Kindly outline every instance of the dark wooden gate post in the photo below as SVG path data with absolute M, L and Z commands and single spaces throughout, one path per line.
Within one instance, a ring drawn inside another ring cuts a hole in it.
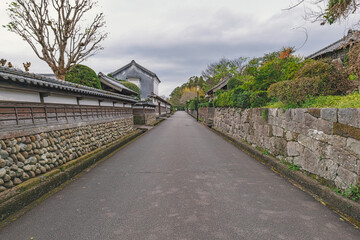
M 158 102 L 159 113 L 159 117 L 161 117 L 161 104 L 162 103 Z

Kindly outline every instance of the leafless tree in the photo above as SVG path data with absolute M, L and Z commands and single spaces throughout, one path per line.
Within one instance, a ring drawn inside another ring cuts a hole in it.
M 208 65 L 206 69 L 202 71 L 202 74 L 203 78 L 207 80 L 212 78 L 214 75 L 215 71 L 218 66 L 226 66 L 227 64 L 231 64 L 229 65 L 236 67 L 238 73 L 241 73 L 244 69 L 246 65 L 248 59 L 243 57 L 237 57 L 239 58 L 232 59 L 222 58 L 216 62 L 209 64 Z
M 58 79 L 64 80 L 67 72 L 73 66 L 83 61 L 97 52 L 102 49 L 100 43 L 107 37 L 107 33 L 102 32 L 105 22 L 103 13 L 96 14 L 90 23 L 85 27 L 80 23 L 84 22 L 84 15 L 86 14 L 97 5 L 97 0 L 17 0 L 10 3 L 8 7 L 8 14 L 11 20 L 5 27 L 10 31 L 15 33 L 23 38 L 31 47 L 37 56 L 48 64 Z

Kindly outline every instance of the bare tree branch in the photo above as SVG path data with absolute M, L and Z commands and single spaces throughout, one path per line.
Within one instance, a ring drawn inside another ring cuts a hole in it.
M 107 37 L 107 33 L 101 31 L 105 25 L 105 22 L 103 13 L 97 14 L 89 25 L 84 27 L 82 23 L 85 15 L 96 6 L 97 0 L 16 0 L 8 4 L 8 15 L 10 16 L 11 22 L 4 27 L 22 37 L 30 46 L 38 57 L 47 63 L 53 71 L 57 78 L 64 80 L 67 72 L 73 66 L 83 61 L 87 58 L 95 54 L 102 49 L 100 44 Z

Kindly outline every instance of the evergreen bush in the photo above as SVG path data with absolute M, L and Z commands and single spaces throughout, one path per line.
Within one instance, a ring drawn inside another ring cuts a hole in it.
M 330 95 L 342 95 L 352 91 L 356 87 L 355 82 L 348 79 L 348 75 L 345 70 L 336 68 L 326 60 L 310 60 L 296 73 L 296 79 L 279 82 L 271 85 L 268 90 L 269 97 L 274 97 L 286 103 L 300 103 L 312 97 L 323 95 L 325 96 Z
M 100 89 L 101 89 L 101 84 L 99 79 L 95 71 L 88 67 L 84 65 L 76 65 L 66 74 L 65 81 L 66 81 L 95 88 Z

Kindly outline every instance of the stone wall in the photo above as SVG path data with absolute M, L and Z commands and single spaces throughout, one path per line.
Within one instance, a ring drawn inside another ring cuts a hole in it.
M 215 108 L 211 107 L 207 108 L 209 107 L 205 107 L 203 108 L 199 108 L 199 118 L 206 123 L 211 124 L 213 121 L 215 112 Z
M 248 109 L 244 110 L 232 108 L 216 108 L 213 127 L 217 130 L 237 140 L 246 142 L 254 146 L 260 148 L 283 161 L 300 166 L 303 170 L 316 175 L 331 182 L 341 189 L 344 189 L 351 185 L 360 184 L 360 109 L 292 109 L 284 112 L 282 109 Z
M 156 113 L 149 113 L 145 114 L 145 125 L 153 125 L 156 121 Z
M 87 123 L 83 124 L 79 123 L 78 127 L 58 129 L 46 131 L 42 127 L 42 132 L 37 132 L 33 129 L 28 130 L 29 135 L 23 134 L 27 132 L 22 131 L 23 135 L 15 134 L 12 135 L 17 137 L 8 138 L 0 137 L 0 192 L 19 184 L 31 178 L 44 173 L 63 164 L 93 151 L 100 147 L 115 141 L 133 131 L 133 116 L 115 120 L 99 122 L 92 124 Z M 3 136 L 10 135 L 5 133 Z
M 134 115 L 134 124 L 139 125 L 153 125 L 156 121 L 156 113 L 144 113 L 146 114 L 138 115 Z

